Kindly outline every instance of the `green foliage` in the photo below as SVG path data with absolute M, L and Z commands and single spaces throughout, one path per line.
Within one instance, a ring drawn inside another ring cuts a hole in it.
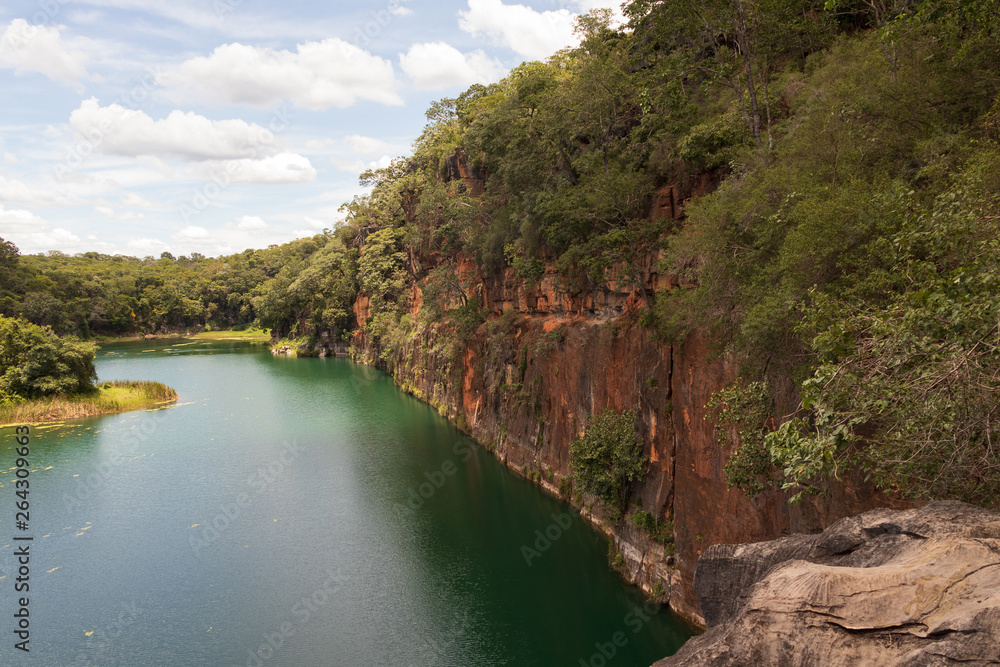
M 399 319 L 401 310 L 397 300 L 402 294 L 406 284 L 407 274 L 405 267 L 406 255 L 402 248 L 402 232 L 394 228 L 385 228 L 372 233 L 367 237 L 358 262 L 358 277 L 360 290 L 370 296 L 370 314 L 366 329 L 378 340 L 384 337 Z
M 609 543 L 608 557 L 611 568 L 623 576 L 627 576 L 628 572 L 628 568 L 623 555 L 613 541 Z
M 570 500 L 573 496 L 573 480 L 571 476 L 559 478 L 558 486 L 560 497 L 566 500 Z
M 669 520 L 662 521 L 653 516 L 650 512 L 645 511 L 640 508 L 635 510 L 630 517 L 630 521 L 638 528 L 648 533 L 657 542 L 667 547 L 668 554 L 672 554 L 674 545 L 673 528 L 673 522 Z
M 278 338 L 347 337 L 356 325 L 353 313 L 359 294 L 370 299 L 366 331 L 387 359 L 402 352 L 419 336 L 439 338 L 430 352 L 448 363 L 477 332 L 484 332 L 484 360 L 518 368 L 509 399 L 541 412 L 535 383 L 525 383 L 528 353 L 546 355 L 563 343 L 555 331 L 529 344 L 511 341 L 519 322 L 513 310 L 489 319 L 481 295 L 508 289 L 512 273 L 531 287 L 544 280 L 578 296 L 608 286 L 634 290 L 646 306 L 639 321 L 663 339 L 678 342 L 694 329 L 704 330 L 750 379 L 792 378 L 801 383 L 802 410 L 773 431 L 765 422 L 770 405 L 765 385 L 745 382 L 715 397 L 720 434 L 742 442 L 725 466 L 728 480 L 755 496 L 777 479 L 798 498 L 849 466 L 861 466 L 880 487 L 920 498 L 953 497 L 998 504 L 995 393 L 998 381 L 997 201 L 1000 146 L 1000 2 L 994 0 L 859 2 L 810 0 L 712 0 L 700 3 L 633 0 L 624 6 L 628 27 L 613 29 L 606 11 L 579 18 L 580 46 L 516 67 L 502 80 L 432 104 L 412 155 L 360 175 L 369 192 L 344 205 L 345 223 L 311 238 L 223 257 L 123 257 L 94 253 L 21 256 L 14 244 L 0 240 L 0 313 L 81 337 L 264 325 Z M 598 415 L 575 447 L 576 489 L 598 494 L 611 514 L 622 512 L 631 482 L 641 474 L 641 447 L 624 415 L 616 426 Z M 61 357 L 55 342 L 36 363 L 70 371 L 44 371 L 15 391 L 49 391 L 86 366 Z M 650 219 L 652 199 L 666 184 L 684 200 L 682 219 Z M 682 287 L 654 294 L 647 289 L 647 260 L 657 252 L 663 257 L 658 273 L 675 277 Z M 408 315 L 413 284 L 423 292 L 419 318 Z M 612 342 L 620 324 L 611 320 L 599 335 Z
M 734 108 L 729 112 L 693 127 L 678 143 L 677 149 L 678 157 L 690 165 L 706 170 L 728 165 L 739 157 L 752 138 L 739 116 L 738 110 Z
M 544 356 L 556 350 L 562 344 L 564 337 L 561 330 L 557 329 L 556 330 L 540 335 L 534 346 L 534 352 L 536 356 Z
M 97 376 L 93 361 L 97 346 L 58 337 L 53 332 L 23 320 L 0 316 L 0 401 L 6 403 L 61 394 L 72 394 L 92 391 Z
M 575 483 L 580 490 L 594 495 L 609 509 L 623 511 L 627 503 L 630 484 L 642 479 L 646 471 L 647 460 L 643 454 L 642 442 L 638 438 L 635 428 L 636 415 L 634 411 L 619 413 L 609 409 L 601 413 L 589 416 L 584 437 L 572 442 L 570 448 L 570 465 Z
M 752 499 L 771 486 L 775 473 L 772 455 L 765 446 L 765 437 L 768 432 L 767 421 L 770 416 L 772 402 L 766 382 L 754 382 L 744 386 L 736 383 L 714 394 L 708 405 L 713 414 L 719 444 L 731 442 L 734 436 L 738 436 L 737 447 L 726 462 L 724 469 L 728 486 L 740 488 Z
M 651 532 L 656 528 L 656 519 L 651 513 L 637 508 L 630 517 L 631 522 L 638 528 Z
M 835 476 L 845 464 L 861 465 L 880 487 L 920 499 L 953 498 L 994 506 L 1000 504 L 1000 460 L 996 394 L 1000 387 L 1000 226 L 995 212 L 1000 201 L 1000 153 L 995 145 L 982 145 L 950 190 L 938 197 L 928 213 L 910 220 L 893 241 L 897 253 L 895 268 L 905 279 L 899 288 L 862 303 L 831 296 L 813 299 L 802 330 L 809 335 L 819 364 L 801 386 L 804 417 L 786 422 L 768 441 L 775 462 L 784 468 L 786 487 L 804 487 L 821 475 Z
M 60 253 L 18 256 L 16 248 L 9 244 L 17 270 L 6 270 L 0 263 L 0 314 L 24 317 L 36 324 L 50 326 L 57 333 L 83 337 L 129 335 L 145 332 L 172 332 L 209 327 L 214 330 L 247 327 L 263 319 L 282 336 L 296 329 L 305 334 L 338 318 L 339 313 L 333 311 L 322 317 L 326 305 L 313 294 L 305 298 L 288 294 L 288 288 L 311 261 L 334 236 L 325 234 L 259 250 L 249 250 L 226 257 L 206 258 L 194 252 L 191 257 L 147 259 L 91 252 L 70 256 Z

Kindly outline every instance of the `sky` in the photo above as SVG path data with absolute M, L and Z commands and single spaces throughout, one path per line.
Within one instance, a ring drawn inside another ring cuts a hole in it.
M 25 255 L 56 250 L 70 254 L 92 251 L 141 257 L 161 254 L 218 256 L 290 241 L 335 227 L 343 218 L 340 205 L 365 191 L 358 183 L 358 174 L 408 153 L 427 120 L 423 114 L 433 101 L 457 95 L 473 84 L 496 82 L 521 62 L 543 59 L 577 41 L 572 30 L 575 16 L 601 6 L 618 10 L 619 0 L 531 0 L 518 4 L 497 0 L 379 0 L 369 3 L 244 0 L 4 0 L 0 14 L 0 238 L 14 242 Z

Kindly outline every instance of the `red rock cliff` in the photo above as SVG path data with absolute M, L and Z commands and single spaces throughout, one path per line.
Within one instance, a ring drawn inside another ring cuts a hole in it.
M 712 395 L 737 377 L 733 360 L 716 356 L 704 334 L 696 331 L 679 345 L 664 344 L 638 322 L 642 305 L 656 290 L 682 288 L 674 278 L 657 274 L 657 258 L 650 256 L 631 286 L 609 284 L 589 293 L 567 293 L 551 265 L 537 285 L 528 285 L 509 271 L 495 280 L 476 279 L 475 297 L 489 309 L 490 317 L 464 343 L 439 335 L 434 325 L 417 325 L 400 355 L 382 361 L 361 332 L 354 341 L 355 358 L 384 366 L 402 388 L 430 403 L 512 468 L 557 494 L 569 471 L 569 444 L 581 435 L 588 415 L 607 409 L 636 410 L 650 470 L 637 491 L 643 507 L 661 519 L 673 519 L 675 553 L 628 524 L 613 526 L 596 509 L 583 511 L 613 538 L 626 563 L 630 580 L 650 592 L 661 589 L 674 610 L 697 624 L 705 624 L 692 585 L 697 559 L 710 545 L 762 541 L 795 532 L 818 532 L 839 518 L 889 503 L 862 484 L 849 480 L 831 490 L 830 496 L 790 507 L 784 494 L 772 493 L 751 502 L 742 491 L 729 489 L 722 469 L 732 446 L 719 444 L 706 405 Z M 680 216 L 682 200 L 670 185 L 661 191 L 650 215 Z M 415 315 L 422 301 L 418 283 L 411 288 L 411 310 Z M 361 298 L 354 309 L 362 326 L 367 316 L 367 299 Z M 469 178 L 459 155 L 454 169 L 456 178 Z M 476 271 L 472 263 L 457 262 L 463 271 Z

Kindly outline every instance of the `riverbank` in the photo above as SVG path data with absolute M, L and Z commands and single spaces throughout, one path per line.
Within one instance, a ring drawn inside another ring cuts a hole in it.
M 152 334 L 144 334 L 125 336 L 96 338 L 91 341 L 99 345 L 105 343 L 123 342 L 139 340 L 174 339 L 179 338 L 213 340 L 226 340 L 230 339 L 264 341 L 271 342 L 270 330 L 252 328 L 243 330 L 226 330 L 193 332 L 189 331 L 181 331 Z
M 229 339 L 242 340 L 271 341 L 270 331 L 263 329 L 249 329 L 240 331 L 234 330 L 207 331 L 185 336 L 187 338 L 217 340 L 231 340 Z
M 125 412 L 169 404 L 177 401 L 177 394 L 175 390 L 159 382 L 147 381 L 111 381 L 100 384 L 93 393 L 69 396 L 60 396 L 35 399 L 0 407 L 0 427 L 24 424 L 35 424 Z

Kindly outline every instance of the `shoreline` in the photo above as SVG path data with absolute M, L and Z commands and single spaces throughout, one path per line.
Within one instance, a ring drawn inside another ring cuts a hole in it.
M 270 332 L 257 329 L 255 330 L 226 330 L 194 332 L 178 332 L 151 334 L 141 334 L 112 337 L 96 337 L 88 340 L 99 345 L 108 343 L 151 340 L 184 339 L 207 340 L 241 340 L 271 342 Z
M 98 385 L 94 393 L 70 396 L 58 396 L 27 400 L 16 404 L 0 407 L 0 428 L 22 425 L 35 425 L 128 412 L 141 409 L 164 408 L 178 400 L 177 392 L 172 388 L 157 382 L 143 381 L 111 381 Z

